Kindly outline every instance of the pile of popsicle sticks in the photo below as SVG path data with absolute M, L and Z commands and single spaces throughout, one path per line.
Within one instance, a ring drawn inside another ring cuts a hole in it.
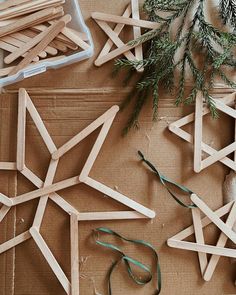
M 53 60 L 60 59 L 72 51 L 85 50 L 89 48 L 86 34 L 67 27 L 71 20 L 71 16 L 68 14 L 64 15 L 63 5 L 66 0 L 37 0 L 33 1 L 25 0 L 7 0 L 0 4 L 0 47 L 4 52 L 4 61 L 5 65 L 11 65 L 0 69 L 0 77 L 9 75 L 13 75 L 33 63 L 38 63 L 47 60 Z

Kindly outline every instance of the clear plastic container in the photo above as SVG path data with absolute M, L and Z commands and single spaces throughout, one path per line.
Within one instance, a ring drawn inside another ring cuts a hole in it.
M 88 28 L 85 24 L 78 2 L 78 0 L 66 0 L 63 5 L 64 11 L 72 16 L 72 20 L 69 24 L 69 27 L 81 32 L 86 33 L 87 37 L 88 37 L 88 41 L 87 41 L 90 46 L 87 50 L 84 50 L 79 52 L 75 52 L 63 58 L 53 61 L 45 61 L 41 60 L 39 64 L 31 65 L 27 68 L 23 69 L 16 74 L 11 76 L 7 76 L 0 79 L 0 87 L 6 86 L 22 80 L 29 77 L 45 72 L 48 69 L 56 69 L 70 64 L 75 63 L 88 58 L 92 56 L 94 52 L 94 48 L 92 38 L 90 32 Z

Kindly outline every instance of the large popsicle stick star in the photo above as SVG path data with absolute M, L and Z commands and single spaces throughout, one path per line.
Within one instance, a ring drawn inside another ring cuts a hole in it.
M 0 194 L 0 202 L 4 204 L 0 210 L 0 222 L 6 215 L 11 207 L 34 199 L 39 198 L 39 202 L 33 222 L 32 227 L 27 231 L 0 245 L 0 254 L 31 238 L 33 238 L 38 247 L 67 294 L 78 294 L 78 287 L 76 287 L 76 277 L 78 281 L 78 263 L 76 264 L 73 257 L 78 257 L 78 250 L 76 246 L 77 235 L 75 234 L 78 230 L 75 225 L 75 221 L 98 220 L 151 218 L 155 217 L 155 212 L 132 200 L 126 196 L 114 190 L 90 177 L 89 174 L 105 140 L 114 119 L 119 109 L 118 106 L 113 106 L 106 112 L 71 139 L 59 148 L 56 147 L 32 101 L 25 89 L 19 89 L 18 106 L 17 143 L 17 149 L 16 162 L 0 162 L 0 169 L 9 170 L 16 170 L 21 173 L 37 187 L 37 189 L 12 198 Z M 40 233 L 40 230 L 47 204 L 49 198 L 71 216 L 71 280 L 72 286 Z M 92 212 L 80 212 L 59 195 L 57 191 L 76 185 L 84 183 L 132 209 L 132 211 Z M 36 126 L 51 156 L 51 158 L 45 180 L 43 181 L 26 166 L 25 157 L 26 121 L 26 112 L 28 111 Z M 78 144 L 101 125 L 101 130 L 82 170 L 79 175 L 53 184 L 54 178 L 60 158 Z

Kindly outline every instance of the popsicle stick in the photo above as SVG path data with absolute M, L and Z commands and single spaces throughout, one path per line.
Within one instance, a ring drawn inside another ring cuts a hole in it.
M 11 36 L 26 43 L 27 41 L 28 43 L 31 39 L 33 37 L 36 35 L 33 31 L 27 30 L 23 30 L 25 31 L 21 31 L 21 33 L 14 33 L 9 36 Z M 59 52 L 56 49 L 50 46 L 48 46 L 45 48 L 45 52 L 51 55 L 55 55 Z M 31 31 L 34 36 L 31 36 L 30 37 L 30 33 Z
M 16 246 L 21 243 L 31 238 L 31 235 L 29 231 L 27 231 L 11 239 L 6 242 L 1 244 L 0 247 L 0 254 L 5 252 Z
M 110 52 L 105 56 L 103 56 L 96 60 L 94 64 L 97 66 L 100 66 L 105 63 L 117 57 L 134 48 L 138 45 L 134 42 L 136 40 L 133 40 L 133 43 L 132 41 Z M 150 33 L 150 37 L 148 38 L 144 38 L 144 39 L 139 41 L 139 44 L 143 43 L 149 40 L 150 39 L 152 34 Z M 129 44 L 134 43 L 131 45 Z M 153 31 L 149 31 L 151 32 Z
M 72 213 L 71 212 L 70 221 L 70 231 L 71 251 L 71 295 L 79 295 L 79 241 L 78 222 L 78 218 L 76 214 Z
M 130 199 L 124 195 L 118 192 L 113 190 L 105 185 L 89 177 L 87 177 L 84 181 L 84 183 L 97 190 L 101 192 L 115 200 L 144 215 L 147 217 L 152 218 L 154 218 L 156 214 L 155 213 L 155 212 L 134 201 Z
M 213 274 L 218 262 L 220 258 L 220 256 L 214 255 L 212 255 L 210 259 L 203 277 L 205 281 L 209 281 L 211 278 Z M 236 202 L 234 202 L 233 206 L 227 219 L 226 224 L 228 226 L 231 228 L 232 228 L 236 220 Z M 228 237 L 223 233 L 221 233 L 217 243 L 216 246 L 219 247 L 225 247 Z
M 29 0 L 5 0 L 4 2 L 0 3 L 0 11 L 6 9 L 10 7 L 19 5 L 26 2 L 31 1 Z
M 25 89 L 21 88 L 20 87 L 18 97 L 19 95 L 18 102 L 18 115 L 17 134 L 17 156 L 16 154 L 17 160 L 17 170 L 22 171 L 25 167 L 25 141 L 26 121 L 26 110 L 27 98 Z
M 197 244 L 205 244 L 203 233 L 201 220 L 200 211 L 198 208 L 194 208 L 190 211 L 192 211 L 193 223 L 195 234 L 195 236 Z M 202 275 L 204 275 L 204 273 L 206 269 L 208 261 L 207 262 L 207 257 L 206 253 L 198 252 L 200 267 Z
M 37 35 L 28 42 L 23 44 L 18 50 L 16 50 L 6 57 L 4 60 L 5 63 L 8 64 L 14 61 L 23 54 L 30 50 L 31 49 L 38 44 L 54 31 L 58 27 L 58 23 L 56 23 L 46 29 L 42 32 Z M 69 22 L 71 19 L 72 18 L 68 15 L 62 18 L 63 20 L 61 21 L 64 21 Z M 47 47 L 48 43 L 44 48 L 42 47 L 43 48 L 42 51 Z M 27 55 L 28 57 L 34 49 Z M 40 49 L 38 52 L 39 54 L 41 51 Z
M 73 213 L 77 215 L 79 214 L 79 212 L 63 198 L 59 195 L 56 193 L 51 193 L 49 196 L 49 198 L 63 210 L 70 215 L 72 213 Z
M 99 58 L 106 55 L 111 49 L 114 43 L 113 42 L 110 38 L 109 38 L 105 44 L 103 48 L 98 57 Z M 122 24 L 117 24 L 113 31 L 118 37 L 124 27 L 126 25 Z M 122 16 L 126 17 L 130 17 L 131 13 L 131 5 L 129 4 L 124 12 Z
M 142 27 L 148 29 L 156 29 L 160 26 L 158 23 L 144 20 L 139 20 L 122 16 L 113 15 L 99 12 L 93 12 L 91 16 L 94 19 L 103 21 L 110 22 L 118 23 L 128 25 Z
M 235 243 L 236 243 L 236 233 L 225 224 L 208 206 L 197 196 L 197 195 L 193 194 L 191 196 L 192 203 L 193 201 L 203 213 L 210 218 L 213 223 L 231 240 Z
M 31 227 L 31 228 L 29 231 L 44 257 L 53 271 L 59 281 L 63 287 L 65 291 L 68 295 L 70 294 L 70 287 L 71 289 L 70 283 L 67 278 L 57 261 L 53 255 L 51 251 L 45 242 L 41 235 L 35 227 Z
M 228 106 L 224 103 L 219 100 L 215 100 L 216 107 L 221 111 L 227 114 L 235 119 L 236 119 L 236 110 L 233 108 Z
M 106 220 L 111 220 L 138 219 L 143 219 L 147 217 L 135 211 L 114 211 L 112 212 L 79 212 L 78 217 L 78 221 L 87 221 Z
M 3 170 L 17 170 L 16 162 L 0 162 L 0 169 Z
M 120 47 L 124 45 L 123 41 L 121 41 L 121 40 L 117 35 L 106 22 L 97 20 L 95 19 L 96 22 L 100 27 L 108 36 L 117 47 Z M 124 52 L 125 57 L 129 60 L 136 60 L 136 58 L 132 52 L 130 51 L 126 51 L 128 52 Z M 100 56 L 102 55 L 98 55 Z M 99 58 L 101 57 L 97 57 Z
M 101 148 L 109 131 L 115 117 L 115 114 L 114 116 L 105 121 L 96 140 L 83 168 L 80 174 L 80 181 L 82 182 L 86 179 L 90 172 L 94 163 Z
M 236 151 L 236 142 L 235 142 L 231 144 L 217 152 L 202 161 L 202 169 L 203 169 L 224 158 L 231 153 Z
M 10 207 L 14 204 L 13 203 L 12 199 L 8 197 L 1 193 L 0 194 L 0 203 L 1 203 L 9 207 Z
M 43 186 L 43 181 L 28 168 L 25 165 L 25 168 L 21 171 L 21 175 L 22 174 L 30 181 L 38 188 L 42 188 Z
M 48 149 L 51 154 L 57 150 L 57 149 L 48 132 L 40 116 L 32 102 L 28 94 L 27 95 L 27 108 L 40 134 L 43 139 L 44 142 Z
M 67 46 L 63 43 L 54 39 L 51 43 L 50 41 L 51 46 L 52 46 L 60 51 L 64 53 L 68 51 L 68 50 Z
M 170 128 L 170 125 L 169 128 L 170 130 L 181 138 L 190 143 L 193 143 L 193 136 L 187 132 L 182 129 L 178 127 L 173 124 Z M 219 161 L 231 168 L 231 169 L 236 170 L 236 164 L 234 161 L 227 157 L 225 157 L 219 160 Z M 202 147 L 202 150 L 208 154 L 209 155 L 213 155 L 218 152 L 216 150 L 203 142 L 201 143 Z M 203 166 L 202 167 L 203 169 Z
M 43 37 L 41 41 L 35 46 L 19 64 L 10 72 L 10 75 L 14 75 L 15 74 L 19 71 L 25 67 L 29 65 L 33 58 L 38 55 L 38 53 L 45 49 L 48 45 L 58 34 L 62 29 L 63 28 L 65 27 L 66 23 L 64 20 L 59 20 L 57 24 L 51 26 L 49 31 L 47 31 L 47 35 Z
M 3 205 L 0 210 L 0 223 L 2 221 L 7 214 L 11 208 L 12 207 L 5 206 L 7 205 Z
M 78 176 L 77 176 L 70 178 L 53 184 L 49 186 L 41 188 L 35 190 L 21 195 L 13 198 L 10 200 L 13 200 L 13 204 L 15 205 L 23 203 L 34 199 L 60 190 L 76 185 L 80 183 Z M 1 199 L 0 201 L 1 203 Z
M 46 20 L 46 19 L 53 18 L 57 13 L 62 12 L 62 9 L 54 8 L 47 8 L 49 9 L 42 10 L 33 14 L 23 17 L 13 23 L 10 24 L 0 28 L 0 37 L 5 36 L 12 33 L 17 32 L 21 30 Z
M 4 50 L 12 53 L 13 52 L 18 49 L 18 48 L 10 44 L 0 40 L 0 48 Z M 39 58 L 37 57 L 35 57 L 33 61 L 37 62 L 38 60 L 39 62 Z M 24 54 L 23 57 L 25 56 Z
M 45 195 L 40 198 L 39 202 L 34 219 L 33 224 L 33 226 L 38 228 L 39 229 L 40 229 L 43 218 L 45 211 L 48 199 L 48 195 Z M 58 163 L 58 160 L 55 160 L 51 159 L 47 173 L 45 181 L 43 187 L 46 187 L 52 184 L 56 171 Z
M 54 159 L 58 159 L 67 152 L 75 146 L 81 141 L 85 138 L 100 126 L 107 120 L 112 117 L 119 111 L 119 107 L 117 106 L 113 106 L 107 111 L 94 121 L 88 126 L 63 145 L 59 148 L 53 153 L 52 154 L 52 158 Z
M 140 20 L 139 7 L 139 0 L 131 0 L 132 18 L 138 20 Z M 137 60 L 143 60 L 143 54 L 142 45 L 137 45 L 139 46 L 136 46 L 134 50 L 135 50 L 135 56 Z M 141 29 L 140 27 L 134 26 L 133 29 L 134 35 L 134 39 L 139 38 L 141 35 Z
M 198 173 L 199 172 L 201 171 L 202 167 L 201 168 L 202 158 L 202 145 L 201 147 L 202 141 L 202 123 L 203 117 L 202 119 L 203 113 L 203 97 L 201 93 L 199 91 L 196 98 L 195 115 L 194 135 L 194 171 Z
M 193 233 L 194 235 L 194 229 L 193 224 L 182 231 L 171 238 L 171 239 L 176 240 L 183 240 L 192 235 Z M 233 201 L 229 203 L 220 208 L 215 211 L 215 214 L 220 218 L 230 212 L 234 203 Z M 202 224 L 202 228 L 203 228 L 207 226 L 213 222 L 206 216 L 202 219 L 201 220 Z
M 208 245 L 203 245 L 185 241 L 181 241 L 177 240 L 169 239 L 167 243 L 168 243 L 168 246 L 173 247 L 179 249 L 181 249 L 193 251 L 206 253 L 223 256 L 236 258 L 236 250 L 227 248 L 219 247 Z

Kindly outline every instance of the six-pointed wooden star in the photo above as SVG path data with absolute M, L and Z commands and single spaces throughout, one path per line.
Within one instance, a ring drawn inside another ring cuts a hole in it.
M 236 202 L 232 201 L 214 212 L 196 195 L 192 193 L 191 198 L 192 202 L 198 207 L 192 209 L 193 225 L 189 227 L 172 237 L 168 239 L 167 244 L 171 247 L 198 252 L 199 262 L 202 275 L 205 280 L 208 281 L 210 280 L 213 274 L 221 255 L 222 256 L 231 257 L 236 257 L 236 250 L 234 249 L 224 248 L 228 239 L 228 238 L 234 242 L 232 243 L 236 243 L 236 233 L 232 229 L 233 226 L 236 220 Z M 217 242 L 216 246 L 206 245 L 204 241 L 203 228 L 212 223 L 213 223 L 220 229 L 221 233 Z M 193 234 L 195 235 L 196 243 L 183 240 Z M 221 217 L 228 214 L 226 224 L 222 221 Z M 201 219 L 200 210 L 207 216 Z M 207 258 L 207 253 L 212 254 L 208 262 Z
M 202 170 L 219 161 L 235 171 L 236 171 L 236 162 L 228 157 L 227 156 L 232 153 L 236 151 L 236 141 L 218 151 L 209 145 L 203 142 L 202 138 L 203 118 L 206 115 L 210 113 L 210 109 L 206 106 L 204 106 L 202 94 L 199 92 L 196 98 L 196 103 L 195 112 L 188 115 L 169 125 L 169 130 L 188 142 L 192 143 L 194 146 L 194 171 L 199 172 Z M 226 96 L 221 99 L 214 99 L 215 105 L 217 109 L 221 111 L 235 119 L 236 119 L 235 100 L 235 92 Z M 194 136 L 182 129 L 182 127 L 194 121 Z M 202 151 L 209 155 L 209 156 L 202 161 Z
M 136 44 L 124 43 L 119 37 L 119 35 L 122 31 L 125 25 L 133 26 L 133 31 L 134 39 L 140 38 L 141 34 L 141 28 L 151 29 L 155 29 L 159 27 L 157 23 L 144 20 L 140 20 L 139 9 L 139 0 L 131 0 L 131 4 L 128 5 L 122 16 L 118 16 L 104 13 L 96 12 L 92 13 L 92 17 L 100 27 L 107 35 L 109 37 L 98 57 L 95 61 L 95 66 L 100 66 L 105 63 L 113 59 L 122 54 L 129 60 L 135 60 L 139 61 L 143 59 L 142 41 Z M 117 23 L 113 31 L 111 28 L 106 22 Z M 137 66 L 138 72 L 143 70 L 142 66 Z M 111 51 L 114 44 L 118 48 Z M 134 54 L 130 51 L 134 48 Z
M 32 227 L 27 231 L 0 245 L 0 254 L 27 240 L 32 237 L 61 284 L 66 292 L 71 295 L 78 294 L 79 287 L 78 278 L 79 278 L 78 251 L 78 221 L 95 220 L 154 218 L 155 212 L 132 200 L 120 193 L 95 180 L 89 176 L 91 170 L 119 108 L 115 105 L 66 143 L 57 149 L 32 101 L 25 89 L 19 89 L 18 110 L 17 141 L 17 149 L 16 162 L 0 162 L 0 169 L 11 170 L 17 170 L 33 183 L 38 189 L 21 195 L 16 197 L 10 198 L 0 193 L 0 202 L 4 203 L 0 211 L 0 222 L 4 218 L 11 207 L 39 197 L 39 202 L 33 222 Z M 48 200 L 49 198 L 70 215 L 71 223 L 71 284 L 47 245 L 40 233 L 41 226 Z M 117 201 L 123 203 L 135 211 L 94 212 L 79 212 L 55 191 L 59 190 L 83 183 L 101 192 Z M 43 181 L 26 166 L 25 159 L 26 117 L 27 109 L 34 122 L 47 148 L 51 155 L 51 158 L 45 181 Z M 62 156 L 78 144 L 101 125 L 101 130 L 84 166 L 79 176 L 73 177 L 53 184 L 53 182 L 59 160 Z

